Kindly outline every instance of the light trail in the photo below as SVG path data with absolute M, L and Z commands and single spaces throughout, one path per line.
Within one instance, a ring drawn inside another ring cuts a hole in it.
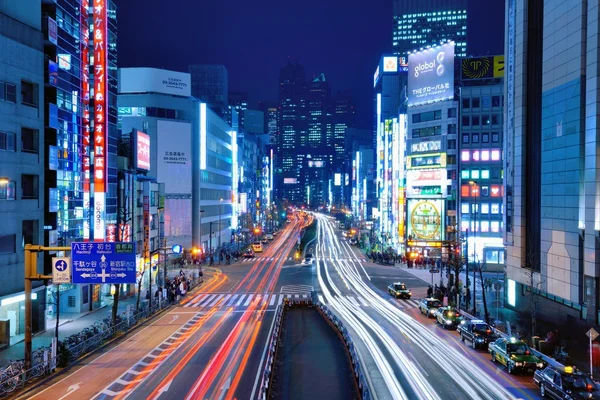
M 392 397 L 396 398 L 400 384 L 395 376 L 389 376 L 390 372 L 380 353 L 373 353 L 372 343 L 379 340 L 393 357 L 393 361 L 404 374 L 409 385 L 418 397 L 424 399 L 436 399 L 441 398 L 429 383 L 424 375 L 421 367 L 413 362 L 383 328 L 367 312 L 347 301 L 335 284 L 329 273 L 330 265 L 351 291 L 364 297 L 373 311 L 413 342 L 425 354 L 430 355 L 431 361 L 447 372 L 448 377 L 471 399 L 507 399 L 515 398 L 498 383 L 478 368 L 455 349 L 448 348 L 442 340 L 426 329 L 417 321 L 404 313 L 399 313 L 398 309 L 380 296 L 361 278 L 359 270 L 355 264 L 359 264 L 368 279 L 368 275 L 360 262 L 349 262 L 339 260 L 344 257 L 352 260 L 352 252 L 347 243 L 341 244 L 335 235 L 332 224 L 321 216 L 317 216 L 319 222 L 318 241 L 318 250 L 326 249 L 322 262 L 317 254 L 317 275 L 326 303 L 349 324 L 370 351 Z M 321 263 L 324 269 L 327 283 L 335 292 L 335 296 L 330 292 L 321 273 Z M 325 259 L 333 260 L 328 263 Z

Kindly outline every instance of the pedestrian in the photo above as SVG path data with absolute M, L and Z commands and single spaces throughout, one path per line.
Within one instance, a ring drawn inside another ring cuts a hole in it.
M 430 298 L 431 298 L 433 294 L 433 290 L 430 284 L 427 290 L 427 297 Z

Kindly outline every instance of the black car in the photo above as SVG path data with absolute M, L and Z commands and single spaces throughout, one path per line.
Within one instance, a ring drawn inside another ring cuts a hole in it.
M 598 388 L 589 376 L 571 366 L 559 367 L 548 366 L 544 369 L 540 369 L 535 371 L 533 379 L 535 384 L 539 386 L 541 396 L 556 399 L 566 399 L 570 400 L 579 399 L 600 399 L 600 393 Z
M 457 328 L 457 331 L 460 335 L 462 342 L 469 341 L 473 349 L 480 347 L 487 348 L 490 342 L 497 340 L 498 336 L 490 326 L 482 320 L 463 320 Z
M 247 249 L 243 254 L 243 257 L 246 258 L 253 258 L 255 256 L 253 251 L 251 249 Z

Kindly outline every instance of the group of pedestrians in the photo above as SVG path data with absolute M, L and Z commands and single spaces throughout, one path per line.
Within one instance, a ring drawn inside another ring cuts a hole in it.
M 154 297 L 157 302 L 160 299 L 166 299 L 171 303 L 179 300 L 182 295 L 185 295 L 190 288 L 191 283 L 191 279 L 187 276 L 183 270 L 180 270 L 179 274 L 172 278 L 167 277 L 165 287 L 159 286 L 154 293 Z M 147 292 L 146 298 L 149 299 L 150 295 L 150 292 Z

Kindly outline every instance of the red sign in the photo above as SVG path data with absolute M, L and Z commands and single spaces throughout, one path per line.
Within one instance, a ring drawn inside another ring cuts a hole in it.
M 80 17 L 81 37 L 79 41 L 79 47 L 81 56 L 80 63 L 80 68 L 82 87 L 82 117 L 81 134 L 82 140 L 80 152 L 82 163 L 82 174 L 84 205 L 84 230 L 83 235 L 84 241 L 90 240 L 90 227 L 89 222 L 91 206 L 90 201 L 90 170 L 90 112 L 89 108 L 90 100 L 89 69 L 89 49 L 88 45 L 89 33 L 88 14 L 89 4 L 89 0 L 82 0 L 79 11 Z
M 143 201 L 143 222 L 144 228 L 143 226 L 144 232 L 144 258 L 147 259 L 150 257 L 149 243 L 150 241 L 150 205 L 149 196 L 144 196 Z
M 128 224 L 119 224 L 119 232 L 118 230 L 119 237 L 119 241 L 122 242 L 130 242 L 131 240 L 131 226 Z
M 106 152 L 107 108 L 107 87 L 106 83 L 107 77 L 107 59 L 106 55 L 107 39 L 107 17 L 106 0 L 94 0 L 94 5 L 93 9 L 94 15 L 93 47 L 94 55 L 94 129 L 93 137 L 94 159 L 94 177 L 95 193 L 105 193 L 106 173 L 106 166 L 105 162 Z
M 439 170 L 423 171 L 408 171 L 409 175 L 411 175 L 409 180 L 414 181 L 438 181 L 442 179 L 442 172 L 445 172 L 445 170 L 437 169 Z
M 116 242 L 116 237 L 117 233 L 116 224 L 107 224 L 106 227 L 106 241 L 109 242 Z
M 150 137 L 142 132 L 137 131 L 136 147 L 137 149 L 137 163 L 136 167 L 139 169 L 150 171 Z

